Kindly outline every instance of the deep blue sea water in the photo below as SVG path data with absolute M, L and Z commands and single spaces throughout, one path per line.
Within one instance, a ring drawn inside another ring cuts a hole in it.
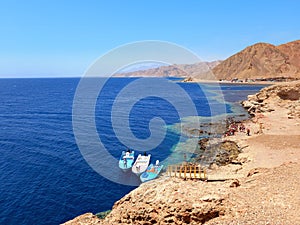
M 86 212 L 96 213 L 110 209 L 115 201 L 120 198 L 136 187 L 114 183 L 101 176 L 92 169 L 83 158 L 76 143 L 72 126 L 72 108 L 75 91 L 80 78 L 61 78 L 59 79 L 0 79 L 0 86 L 0 224 L 59 224 Z M 109 80 L 99 97 L 96 107 L 96 121 L 99 137 L 106 147 L 115 158 L 119 157 L 121 151 L 127 148 L 115 137 L 111 122 L 110 112 L 114 101 L 119 91 L 137 78 L 117 78 Z M 146 138 L 150 135 L 148 127 L 149 120 L 156 116 L 163 118 L 167 125 L 179 122 L 180 118 L 174 107 L 168 102 L 157 97 L 149 97 L 135 103 L 130 115 L 130 124 L 133 134 L 139 138 Z M 227 113 L 231 113 L 230 103 L 245 99 L 247 95 L 256 92 L 264 86 L 230 85 L 223 84 L 221 88 L 228 103 L 223 105 L 215 100 L 216 109 L 225 107 Z M 180 85 L 192 98 L 197 108 L 198 116 L 212 116 L 201 88 L 196 84 L 181 83 Z M 156 151 L 152 151 L 153 158 L 162 160 L 167 157 L 171 148 L 178 142 L 179 138 L 177 134 L 168 131 L 165 140 L 158 146 Z M 206 86 L 206 89 L 212 91 L 208 98 L 215 99 L 214 86 Z M 162 91 L 169 93 L 173 91 L 162 87 Z M 136 179 L 134 176 L 129 179 Z

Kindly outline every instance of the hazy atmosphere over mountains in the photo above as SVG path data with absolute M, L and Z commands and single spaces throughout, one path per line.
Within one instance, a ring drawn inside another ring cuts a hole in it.
M 300 78 L 300 40 L 295 41 L 277 46 L 266 43 L 258 43 L 246 48 L 223 61 L 201 62 L 194 64 L 188 64 L 163 66 L 146 70 L 140 70 L 126 73 L 116 74 L 116 76 L 123 76 L 127 77 L 134 76 L 145 76 L 168 77 L 174 76 L 181 77 L 191 77 L 199 79 L 213 79 L 211 78 L 231 80 L 232 78 L 247 79 L 285 77 Z
M 213 68 L 221 62 L 219 59 L 218 61 L 206 62 L 201 62 L 193 64 L 182 64 L 178 65 L 162 66 L 154 68 L 143 70 L 138 70 L 133 72 L 121 73 L 116 74 L 116 76 L 127 77 L 138 77 L 143 76 L 148 77 L 185 77 L 190 76 L 195 77 L 202 76 L 207 73 Z

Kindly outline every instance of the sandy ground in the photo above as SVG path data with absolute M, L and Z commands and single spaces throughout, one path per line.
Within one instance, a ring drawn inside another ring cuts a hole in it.
M 251 132 L 251 136 L 249 137 L 243 133 L 238 133 L 237 136 L 230 137 L 230 139 L 237 141 L 241 147 L 243 146 L 247 146 L 239 157 L 247 157 L 250 162 L 245 166 L 249 168 L 260 167 L 272 168 L 287 162 L 296 162 L 300 163 L 300 119 L 288 119 L 286 110 L 282 109 L 269 113 L 262 114 L 246 123 L 246 126 L 250 127 Z M 260 127 L 262 128 L 260 132 Z
M 220 176 L 235 178 L 239 180 L 241 186 L 237 188 L 232 189 L 227 206 L 231 205 L 233 214 L 216 218 L 206 224 L 300 224 L 300 130 L 300 118 L 289 119 L 287 115 L 288 109 L 281 108 L 274 111 L 258 115 L 244 124 L 251 129 L 251 136 L 248 136 L 244 133 L 239 132 L 234 136 L 225 138 L 237 142 L 239 146 L 244 148 L 238 159 L 242 162 L 242 165 L 230 165 L 218 168 L 212 175 L 216 173 Z
M 220 177 L 234 177 L 238 178 L 245 177 L 249 171 L 254 168 L 270 168 L 277 167 L 285 163 L 294 162 L 300 164 L 300 119 L 288 119 L 286 110 L 282 109 L 269 113 L 262 114 L 244 123 L 246 127 L 249 127 L 251 131 L 249 136 L 239 131 L 235 136 L 226 137 L 225 139 L 237 142 L 240 147 L 243 148 L 242 152 L 237 159 L 243 163 L 243 165 L 230 165 L 219 168 L 215 171 L 211 171 L 212 175 L 216 174 Z

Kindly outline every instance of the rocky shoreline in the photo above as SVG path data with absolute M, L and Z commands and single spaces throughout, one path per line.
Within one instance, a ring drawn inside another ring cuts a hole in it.
M 246 127 L 250 127 L 250 137 L 243 132 L 237 132 L 234 136 L 223 137 L 221 144 L 217 145 L 217 149 L 229 149 L 232 154 L 224 153 L 227 163 L 215 163 L 210 169 L 208 176 L 232 177 L 224 182 L 210 182 L 191 180 L 185 180 L 163 176 L 157 180 L 145 183 L 131 192 L 115 203 L 112 210 L 104 219 L 100 219 L 96 216 L 90 213 L 79 216 L 64 224 L 100 224 L 104 225 L 125 224 L 300 224 L 299 207 L 300 197 L 300 184 L 299 180 L 300 164 L 300 81 L 295 82 L 279 84 L 264 88 L 258 93 L 249 97 L 242 104 L 249 112 L 252 118 L 244 122 Z M 199 144 L 206 147 L 204 142 Z

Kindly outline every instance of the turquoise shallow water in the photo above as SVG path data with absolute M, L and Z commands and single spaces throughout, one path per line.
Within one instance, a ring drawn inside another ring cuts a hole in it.
M 96 213 L 110 209 L 115 201 L 119 199 L 135 187 L 115 183 L 101 176 L 93 170 L 83 158 L 75 140 L 72 124 L 72 108 L 74 95 L 79 79 L 75 78 L 69 79 L 0 79 L 0 149 L 1 153 L 0 164 L 0 224 L 58 224 L 86 212 Z M 111 120 L 111 111 L 114 100 L 121 90 L 136 79 L 127 78 L 110 80 L 102 91 L 97 102 L 95 120 L 99 137 L 114 158 L 119 159 L 122 150 L 127 149 L 115 135 Z M 244 99 L 247 94 L 256 92 L 263 86 L 237 86 L 225 85 L 221 86 L 227 103 L 218 102 L 214 86 L 204 86 L 200 87 L 196 84 L 179 84 L 189 94 L 197 109 L 197 114 L 206 119 L 211 118 L 212 114 L 206 98 L 210 98 L 215 107 L 214 116 L 225 109 L 228 114 L 242 109 L 237 106 L 234 110 L 232 103 Z M 130 112 L 129 124 L 133 134 L 138 138 L 144 139 L 150 136 L 149 121 L 156 116 L 164 119 L 167 128 L 179 122 L 184 118 L 180 118 L 175 107 L 168 102 L 156 96 L 150 96 L 137 102 Z M 151 152 L 153 160 L 159 159 L 161 161 L 167 159 L 179 143 L 180 136 L 176 130 L 168 129 L 166 135 L 162 142 Z M 113 175 L 128 179 L 138 184 L 137 177 L 121 172 Z M 172 93 L 172 90 L 162 88 L 162 92 Z M 141 149 L 134 149 L 137 153 L 144 151 Z M 203 92 L 204 88 L 209 95 L 205 96 Z M 186 113 L 185 117 L 192 116 Z M 186 136 L 181 140 L 187 140 Z M 90 143 L 91 148 L 95 145 Z

